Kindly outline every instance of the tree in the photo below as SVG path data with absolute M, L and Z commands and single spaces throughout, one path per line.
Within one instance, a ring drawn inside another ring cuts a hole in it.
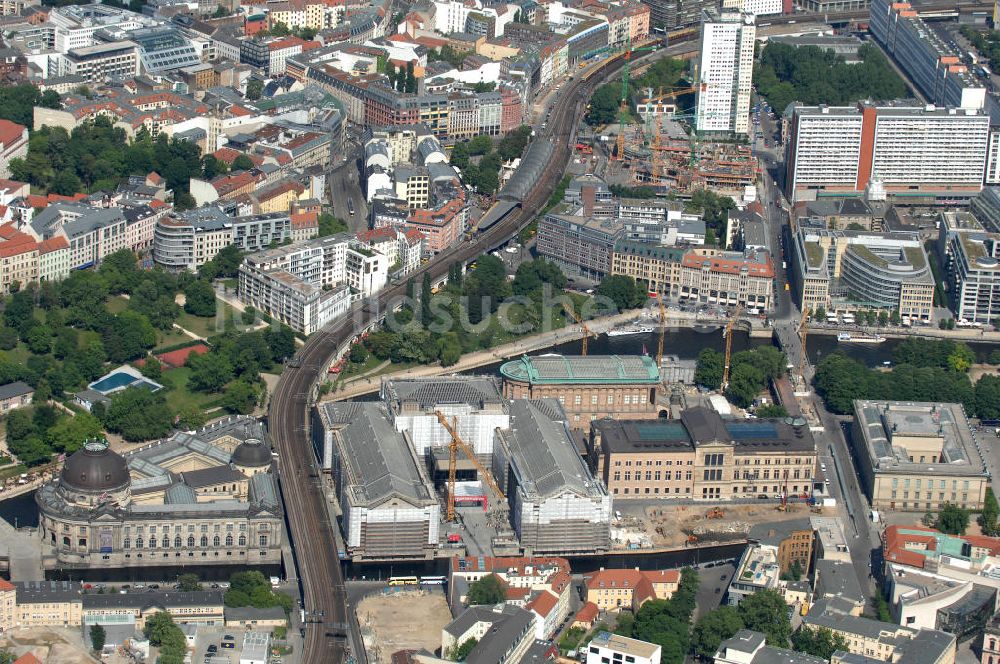
M 641 307 L 647 299 L 647 295 L 644 285 L 629 276 L 619 275 L 611 275 L 602 280 L 596 290 L 597 295 L 609 299 L 619 311 Z
M 791 636 L 792 650 L 829 660 L 837 650 L 848 651 L 849 645 L 844 637 L 840 634 L 823 627 L 818 628 L 802 627 Z
M 987 487 L 982 512 L 978 518 L 978 522 L 984 535 L 994 537 L 1000 532 L 1000 528 L 998 528 L 998 517 L 1000 517 L 1000 505 L 991 487 Z
M 721 385 L 724 372 L 724 355 L 710 348 L 704 348 L 698 355 L 695 374 L 695 383 L 702 386 L 710 390 L 717 390 Z
M 234 382 L 227 387 L 223 401 L 223 406 L 228 411 L 241 414 L 250 414 L 255 409 L 261 398 L 260 390 L 257 384 L 244 379 L 241 379 Z
M 494 605 L 503 602 L 506 596 L 498 577 L 494 574 L 490 574 L 477 581 L 473 582 L 469 587 L 467 597 L 470 606 L 483 605 Z
M 368 353 L 363 344 L 354 344 L 351 348 L 349 356 L 350 362 L 357 364 L 362 364 L 368 359 Z
M 422 280 L 421 295 L 420 299 L 421 305 L 421 315 L 420 320 L 425 326 L 430 324 L 432 320 L 431 306 L 432 292 L 432 285 L 429 272 L 424 272 Z
M 732 637 L 740 630 L 744 628 L 744 624 L 739 612 L 736 608 L 728 606 L 721 606 L 702 616 L 695 624 L 692 634 L 692 645 L 695 655 L 710 662 L 714 657 L 722 641 Z
M 106 641 L 106 632 L 102 625 L 95 624 L 91 626 L 89 633 L 93 650 L 99 654 L 103 649 Z
M 263 81 L 256 78 L 252 78 L 247 82 L 246 91 L 246 98 L 252 101 L 260 100 L 263 90 Z
M 188 574 L 183 574 L 178 577 L 179 590 L 186 592 L 197 591 L 202 590 L 202 585 L 197 574 L 190 573 Z
M 139 369 L 142 375 L 155 381 L 158 381 L 162 379 L 162 364 L 155 356 L 150 355 Z
M 454 650 L 451 654 L 450 659 L 457 662 L 464 662 L 468 655 L 475 647 L 478 643 L 478 639 L 471 637 L 463 642 L 458 646 Z
M 964 535 L 969 523 L 969 512 L 955 504 L 949 503 L 945 503 L 937 515 L 934 527 L 938 530 L 944 533 L 954 535 Z
M 788 412 L 784 406 L 771 403 L 757 408 L 754 414 L 760 418 L 783 418 L 789 416 Z
M 164 437 L 171 429 L 174 418 L 161 395 L 142 388 L 129 388 L 113 396 L 102 421 L 109 431 L 120 434 L 129 442 L 149 440 Z
M 963 343 L 959 343 L 954 345 L 952 352 L 948 355 L 947 360 L 948 366 L 955 371 L 963 372 L 967 372 L 975 361 L 975 355 L 970 347 Z
M 249 171 L 255 169 L 255 164 L 247 154 L 239 154 L 234 160 L 231 165 L 231 171 Z
M 987 374 L 980 377 L 976 384 L 974 389 L 976 406 L 975 411 L 980 418 L 989 419 L 993 419 L 1000 418 L 1000 376 Z
M 767 640 L 768 645 L 780 648 L 787 648 L 788 642 L 791 635 L 791 627 L 786 604 L 780 593 L 775 590 L 767 589 L 744 597 L 739 604 L 739 613 L 746 629 L 763 633 Z
M 74 416 L 60 418 L 46 433 L 45 438 L 50 446 L 57 451 L 69 454 L 79 449 L 85 441 L 89 439 L 100 438 L 103 434 L 103 429 L 100 421 L 90 413 L 79 413 Z
M 585 117 L 585 122 L 592 126 L 614 123 L 618 116 L 620 101 L 621 85 L 610 83 L 600 86 L 590 98 L 590 108 Z
M 751 405 L 762 390 L 767 377 L 761 369 L 748 363 L 738 364 L 734 362 L 730 372 L 730 379 L 725 392 L 727 398 L 741 408 L 746 408 Z
M 219 392 L 235 375 L 234 369 L 230 361 L 223 353 L 213 351 L 203 354 L 191 353 L 187 359 L 185 365 L 192 370 L 188 383 L 190 389 L 201 392 Z
M 404 91 L 407 93 L 417 93 L 417 82 L 415 77 L 413 61 L 407 63 L 405 74 Z
M 327 212 L 319 214 L 318 221 L 318 237 L 325 237 L 339 233 L 347 232 L 349 229 L 348 225 L 343 221 L 335 217 Z
M 209 282 L 199 279 L 190 282 L 184 290 L 185 296 L 184 310 L 190 314 L 203 317 L 213 317 L 216 313 L 216 298 L 214 290 Z

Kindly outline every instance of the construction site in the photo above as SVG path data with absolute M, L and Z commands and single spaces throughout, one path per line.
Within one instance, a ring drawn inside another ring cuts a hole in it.
M 822 515 L 825 509 L 802 502 L 790 502 L 786 504 L 756 503 L 730 504 L 722 507 L 699 504 L 675 504 L 661 503 L 630 508 L 612 526 L 612 540 L 615 550 L 675 549 L 687 546 L 698 546 L 739 542 L 745 540 L 752 527 L 758 524 L 797 519 L 805 516 Z M 625 503 L 617 503 L 616 507 L 622 508 Z M 832 513 L 833 508 L 825 508 Z
M 627 125 L 619 133 L 609 165 L 607 177 L 610 181 L 624 184 L 623 179 L 635 186 L 645 185 L 668 189 L 680 195 L 707 188 L 719 194 L 740 198 L 747 187 L 755 184 L 759 168 L 749 146 L 737 144 L 698 140 L 690 127 L 674 113 L 650 113 L 642 123 Z

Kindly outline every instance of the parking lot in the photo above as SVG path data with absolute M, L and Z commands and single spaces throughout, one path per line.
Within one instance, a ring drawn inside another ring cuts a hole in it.
M 222 628 L 203 627 L 199 629 L 191 664 L 238 664 L 242 655 L 246 630 L 238 627 Z M 274 657 L 268 656 L 267 661 L 272 664 L 278 664 L 284 661 L 281 657 Z

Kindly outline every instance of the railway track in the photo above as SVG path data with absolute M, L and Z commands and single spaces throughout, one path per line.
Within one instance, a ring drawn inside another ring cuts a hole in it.
M 308 410 L 321 377 L 338 351 L 363 331 L 380 321 L 390 303 L 404 294 L 405 284 L 398 284 L 363 302 L 356 303 L 348 314 L 311 336 L 285 369 L 271 398 L 268 414 L 269 432 L 278 456 L 279 484 L 284 502 L 306 615 L 303 663 L 308 664 L 340 664 L 347 656 L 346 629 L 352 622 L 332 523 L 328 516 L 316 457 L 309 439 Z M 456 261 L 467 262 L 499 246 L 535 217 L 559 182 L 569 159 L 577 125 L 594 88 L 622 67 L 621 58 L 610 58 L 585 78 L 579 76 L 568 85 L 553 109 L 545 137 L 553 141 L 554 147 L 544 175 L 522 201 L 520 209 L 472 239 L 436 256 L 412 275 L 418 280 L 428 271 L 435 280 L 446 274 L 449 266 Z

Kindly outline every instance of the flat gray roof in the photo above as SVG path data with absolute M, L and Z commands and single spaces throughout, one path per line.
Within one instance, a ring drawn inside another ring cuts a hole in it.
M 914 402 L 855 400 L 854 405 L 856 424 L 863 437 L 863 452 L 869 455 L 875 473 L 907 473 L 922 472 L 937 475 L 986 475 L 972 436 L 962 405 L 942 402 Z M 918 459 L 913 461 L 901 441 L 893 441 L 896 436 L 938 438 L 942 440 L 941 457 L 922 462 Z
M 382 405 L 368 402 L 321 403 L 318 408 L 325 425 L 335 429 L 334 436 L 345 473 L 343 480 L 344 490 L 360 503 L 374 507 L 395 495 L 417 505 L 435 501 L 432 488 L 420 468 L 405 437 L 393 428 Z
M 398 405 L 403 402 L 415 402 L 425 411 L 444 404 L 467 404 L 479 409 L 485 404 L 499 404 L 503 401 L 496 380 L 490 377 L 469 377 L 398 379 L 383 380 L 382 387 L 383 396 L 387 401 Z
M 568 491 L 583 496 L 603 496 L 605 491 L 601 484 L 594 479 L 578 453 L 565 422 L 565 415 L 558 401 L 551 399 L 530 400 L 521 399 L 510 401 L 511 426 L 508 431 L 499 431 L 511 454 L 511 464 L 517 477 L 517 483 L 526 494 L 545 499 Z

